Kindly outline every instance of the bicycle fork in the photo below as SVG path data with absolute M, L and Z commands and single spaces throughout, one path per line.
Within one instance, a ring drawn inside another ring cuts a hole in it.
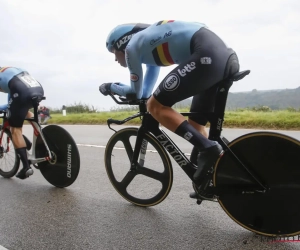
M 47 151 L 48 155 L 48 156 L 40 158 L 36 158 L 35 154 L 35 150 L 33 148 L 32 154 L 29 154 L 27 151 L 28 155 L 28 159 L 36 168 L 35 164 L 38 163 L 45 161 L 47 161 L 51 162 L 53 159 L 54 158 L 52 153 L 49 148 L 44 136 L 41 130 L 41 127 L 35 122 L 30 121 L 31 124 L 34 130 L 33 140 L 33 144 L 35 147 L 38 135 L 40 135 L 43 142 Z
M 143 167 L 145 162 L 146 153 L 148 144 L 148 141 L 144 139 L 144 131 L 141 129 L 139 129 L 138 132 L 136 139 L 135 145 L 131 161 L 131 169 L 129 170 L 133 171 L 137 169 L 137 163 L 138 165 Z

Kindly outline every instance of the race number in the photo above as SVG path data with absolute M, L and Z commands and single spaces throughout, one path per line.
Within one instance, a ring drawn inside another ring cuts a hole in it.
M 41 86 L 38 81 L 37 81 L 31 76 L 27 74 L 28 75 L 19 76 L 19 79 L 29 86 L 30 87 L 39 87 Z

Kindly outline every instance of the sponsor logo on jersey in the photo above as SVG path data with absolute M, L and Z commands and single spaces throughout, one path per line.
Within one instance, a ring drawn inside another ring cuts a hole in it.
M 134 73 L 131 73 L 130 76 L 131 81 L 133 82 L 137 82 L 139 79 L 138 75 Z
M 179 75 L 183 77 L 186 76 L 187 72 L 190 72 L 196 68 L 195 64 L 196 66 L 195 62 L 191 62 L 190 64 L 185 65 L 183 69 L 178 69 L 178 71 Z
M 129 42 L 129 41 L 132 37 L 134 34 L 131 34 L 123 37 L 118 41 L 117 42 L 117 46 L 119 50 L 121 46 L 126 43 Z
M 154 49 L 152 50 L 152 54 L 156 64 L 159 66 L 168 66 L 174 64 L 174 62 L 170 54 L 169 50 L 168 43 L 163 43 L 159 45 Z
M 178 87 L 180 83 L 180 79 L 178 75 L 173 73 L 168 76 L 167 77 L 165 81 L 163 86 L 166 91 L 173 91 L 178 88 Z
M 212 59 L 209 57 L 204 57 L 200 58 L 201 65 L 202 64 L 211 64 L 212 63 Z
M 164 39 L 170 37 L 172 34 L 172 30 L 169 31 L 164 34 Z
M 156 44 L 163 39 L 170 37 L 172 34 L 172 30 L 171 30 L 167 32 L 162 36 L 164 37 L 160 36 L 156 37 L 158 38 L 153 39 L 150 41 L 150 45 L 152 46 Z
M 156 38 L 151 40 L 150 43 L 150 45 L 153 45 L 160 41 L 162 38 L 161 36 L 160 36 Z

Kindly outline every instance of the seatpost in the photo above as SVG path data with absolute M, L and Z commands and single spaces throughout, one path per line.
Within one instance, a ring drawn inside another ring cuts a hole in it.
M 33 119 L 37 124 L 38 122 L 38 115 L 37 111 L 40 100 L 38 97 L 33 97 L 32 99 L 32 103 L 34 111 L 34 115 Z
M 38 122 L 38 118 L 37 109 L 37 105 L 35 105 L 33 106 L 34 110 L 34 121 L 37 122 Z
M 210 122 L 209 139 L 212 140 L 216 140 L 220 137 L 222 129 L 224 118 L 226 104 L 229 90 L 233 82 L 229 80 L 224 80 L 220 85 L 217 92 L 215 105 L 214 112 L 209 121 Z

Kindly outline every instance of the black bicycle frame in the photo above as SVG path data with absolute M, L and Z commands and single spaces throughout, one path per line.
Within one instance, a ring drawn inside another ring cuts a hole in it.
M 194 180 L 193 177 L 197 167 L 192 163 L 178 147 L 164 131 L 159 128 L 159 124 L 146 109 L 146 101 L 139 103 L 140 112 L 121 121 L 120 120 L 108 119 L 107 123 L 108 123 L 109 128 L 111 123 L 115 123 L 120 125 L 130 120 L 138 117 L 142 117 L 142 124 L 139 129 L 138 132 L 135 146 L 132 159 L 131 160 L 132 168 L 134 168 L 138 161 L 140 150 L 142 146 L 144 135 L 149 132 L 155 136 L 160 143 L 169 153 L 172 157 L 189 177 L 197 186 L 202 184 Z M 243 168 L 244 168 L 257 184 L 266 192 L 267 188 L 260 179 L 256 173 L 242 162 L 238 158 L 227 145 L 225 141 L 222 139 L 221 134 L 224 118 L 226 103 L 229 90 L 233 82 L 229 80 L 224 80 L 219 86 L 216 98 L 215 110 L 207 116 L 210 123 L 209 139 L 212 140 L 218 141 L 225 151 Z M 184 113 L 180 113 L 184 116 L 196 116 L 200 114 L 196 112 L 188 112 Z M 118 104 L 130 104 L 130 102 L 118 102 L 112 94 L 111 96 Z

